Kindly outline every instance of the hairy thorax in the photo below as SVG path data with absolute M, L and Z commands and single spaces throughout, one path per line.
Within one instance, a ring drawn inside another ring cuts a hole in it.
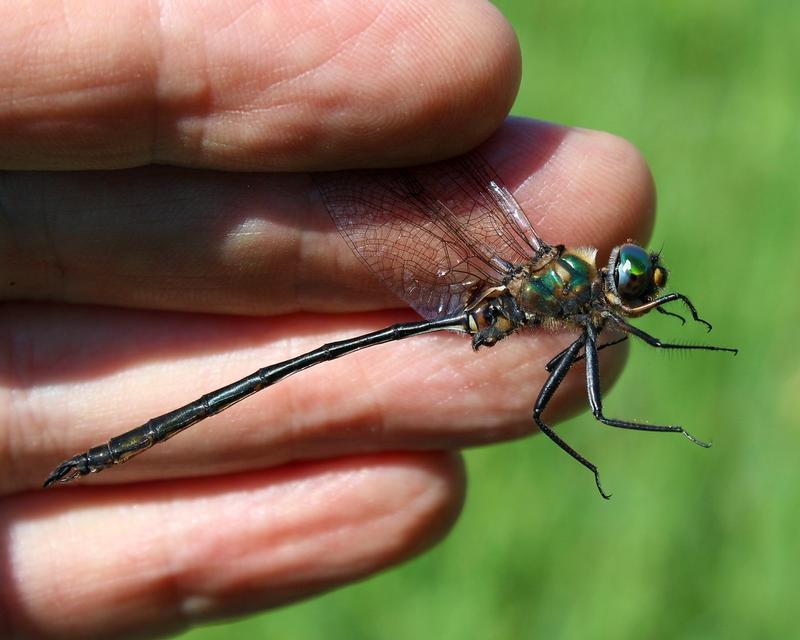
M 561 326 L 573 316 L 590 313 L 592 298 L 592 285 L 597 282 L 598 276 L 595 260 L 596 249 L 572 248 L 564 250 L 547 264 L 535 271 L 524 269 L 507 284 L 508 292 L 515 298 L 529 325 L 540 325 L 553 328 Z

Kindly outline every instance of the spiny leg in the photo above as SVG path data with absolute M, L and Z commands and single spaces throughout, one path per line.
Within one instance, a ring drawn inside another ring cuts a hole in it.
M 586 331 L 585 353 L 586 363 L 587 389 L 589 402 L 594 416 L 598 421 L 609 426 L 620 428 L 645 431 L 682 433 L 687 439 L 702 447 L 707 448 L 711 445 L 698 439 L 680 426 L 666 425 L 655 425 L 608 418 L 603 414 L 598 355 L 598 349 L 596 345 L 596 329 L 592 326 L 587 324 Z
M 733 353 L 734 355 L 738 354 L 738 349 L 734 348 L 721 347 L 710 345 L 698 345 L 686 344 L 666 343 L 627 322 L 620 316 L 613 314 L 610 317 L 619 329 L 642 340 L 652 347 L 664 349 L 679 350 L 697 350 L 716 351 Z
M 563 353 L 560 358 L 555 364 L 553 370 L 544 384 L 537 399 L 533 413 L 533 418 L 539 429 L 564 451 L 593 473 L 598 490 L 603 498 L 609 499 L 611 495 L 605 493 L 602 487 L 597 467 L 574 449 L 559 436 L 542 420 L 541 415 L 555 392 L 560 385 L 570 368 L 577 358 L 579 352 L 586 340 L 586 335 L 584 334 L 570 345 Z

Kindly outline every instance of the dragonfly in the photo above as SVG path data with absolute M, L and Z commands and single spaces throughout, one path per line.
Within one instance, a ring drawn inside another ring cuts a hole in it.
M 473 152 L 458 158 L 427 166 L 398 169 L 344 171 L 311 175 L 323 202 L 344 240 L 372 273 L 424 318 L 329 344 L 264 368 L 59 463 L 45 481 L 44 487 L 62 483 L 118 465 L 257 392 L 307 368 L 376 345 L 438 331 L 458 332 L 471 338 L 472 349 L 489 348 L 522 329 L 577 329 L 578 337 L 546 364 L 547 378 L 535 402 L 531 417 L 540 431 L 593 474 L 598 491 L 607 499 L 597 466 L 568 444 L 544 419 L 543 414 L 573 364 L 585 359 L 587 400 L 595 418 L 605 425 L 630 430 L 679 433 L 702 448 L 710 446 L 680 426 L 651 424 L 607 417 L 603 409 L 598 352 L 633 337 L 657 349 L 738 352 L 736 348 L 665 342 L 628 322 L 653 311 L 687 320 L 665 306 L 679 302 L 696 322 L 711 330 L 688 297 L 678 292 L 664 293 L 668 275 L 659 252 L 649 252 L 631 240 L 613 249 L 607 264 L 597 265 L 597 249 L 550 244 L 540 237 L 504 182 L 480 153 Z

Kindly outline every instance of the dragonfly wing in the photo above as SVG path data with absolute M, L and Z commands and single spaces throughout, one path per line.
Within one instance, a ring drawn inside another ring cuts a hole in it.
M 498 257 L 516 264 L 533 260 L 549 251 L 551 247 L 540 238 L 510 191 L 504 184 L 496 172 L 480 154 L 474 152 L 433 166 L 429 176 L 435 185 L 441 185 L 439 197 L 453 211 L 452 222 L 459 227 L 459 234 L 470 246 L 490 252 L 489 260 Z
M 314 179 L 324 202 L 339 231 L 354 251 L 389 288 L 425 318 L 433 319 L 460 312 L 482 289 L 499 284 L 515 265 L 533 260 L 550 248 L 536 234 L 519 206 L 494 171 L 482 157 L 474 153 L 450 161 L 406 169 L 346 171 L 314 175 Z

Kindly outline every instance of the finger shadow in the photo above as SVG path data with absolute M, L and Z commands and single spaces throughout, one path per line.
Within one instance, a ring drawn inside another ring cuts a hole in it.
M 71 305 L 55 303 L 5 303 L 0 314 L 0 337 L 4 345 L 0 371 L 0 382 L 9 388 L 27 390 L 46 384 L 92 380 L 110 375 L 133 366 L 265 346 L 291 338 L 301 338 L 347 331 L 351 325 L 378 326 L 413 319 L 416 315 L 409 310 L 402 310 L 355 314 L 292 314 L 270 317 L 226 316 L 208 314 L 137 310 L 85 305 Z
M 3 176 L 1 199 L 15 233 L 3 249 L 6 274 L 0 286 L 7 300 L 12 296 L 138 308 L 248 315 L 270 315 L 312 310 L 322 312 L 370 310 L 402 305 L 351 251 L 339 235 L 308 174 L 236 173 L 161 166 L 149 166 L 115 171 L 49 172 L 20 172 Z M 530 120 L 511 119 L 479 149 L 512 190 L 546 165 L 570 130 L 566 128 Z M 566 243 L 568 237 L 550 240 Z

